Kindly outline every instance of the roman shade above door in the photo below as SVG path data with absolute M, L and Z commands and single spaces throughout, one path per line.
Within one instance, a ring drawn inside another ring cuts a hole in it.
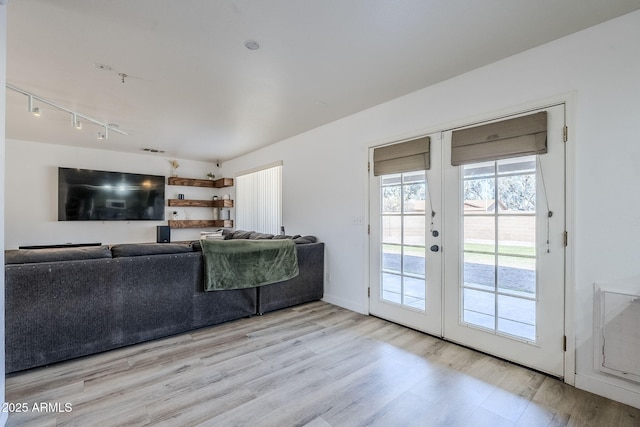
M 430 169 L 430 137 L 426 136 L 408 141 L 397 143 L 383 147 L 375 148 L 373 156 L 374 164 L 374 176 L 417 171 Z
M 451 165 L 455 166 L 529 155 L 543 154 L 547 152 L 547 112 L 539 112 L 534 114 L 454 131 L 452 132 Z

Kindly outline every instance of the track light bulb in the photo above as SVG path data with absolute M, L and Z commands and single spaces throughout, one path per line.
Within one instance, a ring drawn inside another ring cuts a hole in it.
M 28 95 L 28 111 L 32 113 L 34 116 L 38 117 L 41 115 L 39 107 L 34 107 L 33 104 L 33 97 L 30 95 Z
M 104 132 L 98 132 L 98 139 L 100 140 L 104 140 L 108 139 L 108 127 L 105 126 L 104 128 Z
M 72 126 L 77 129 L 80 130 L 82 129 L 82 122 L 77 118 L 77 114 L 76 113 L 72 113 Z

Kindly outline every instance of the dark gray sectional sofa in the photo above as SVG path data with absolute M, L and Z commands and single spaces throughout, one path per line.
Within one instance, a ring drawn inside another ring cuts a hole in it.
M 10 373 L 172 335 L 191 330 L 323 298 L 324 258 L 324 244 L 316 242 L 314 238 L 298 238 L 297 250 L 300 274 L 291 280 L 255 288 L 207 292 L 203 291 L 203 259 L 198 244 L 124 244 L 87 247 L 5 251 L 5 328 L 6 372 Z

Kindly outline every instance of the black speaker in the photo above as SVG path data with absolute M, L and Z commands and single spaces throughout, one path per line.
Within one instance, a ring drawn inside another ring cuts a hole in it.
M 171 241 L 170 234 L 170 227 L 168 226 L 157 226 L 157 243 L 168 243 Z

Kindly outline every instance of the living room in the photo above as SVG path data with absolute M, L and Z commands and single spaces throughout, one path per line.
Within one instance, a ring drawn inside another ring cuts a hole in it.
M 68 145 L 11 134 L 10 118 L 20 114 L 28 115 L 25 97 L 6 90 L 6 139 L 3 150 L 5 169 L 3 191 L 3 248 L 14 250 L 17 246 L 74 242 L 133 243 L 156 241 L 156 226 L 165 222 L 79 223 L 57 221 L 57 166 L 130 172 L 170 176 L 170 158 L 179 160 L 179 176 L 205 178 L 210 171 L 218 177 L 234 177 L 247 170 L 282 161 L 283 222 L 288 233 L 314 235 L 326 244 L 324 302 L 361 314 L 370 313 L 367 292 L 370 279 L 369 240 L 366 223 L 371 216 L 368 165 L 371 148 L 423 135 L 436 134 L 465 125 L 561 103 L 565 105 L 568 134 L 566 165 L 567 177 L 567 219 L 568 243 L 566 255 L 564 327 L 567 343 L 563 377 L 565 383 L 639 409 L 640 389 L 638 382 L 598 370 L 594 349 L 599 338 L 594 286 L 622 288 L 635 293 L 638 274 L 635 241 L 640 237 L 639 200 L 633 196 L 638 177 L 635 120 L 640 114 L 640 59 L 637 42 L 640 38 L 640 13 L 636 2 L 625 2 L 630 12 L 556 39 L 501 58 L 489 59 L 482 65 L 446 78 L 354 111 L 346 111 L 336 119 L 322 121 L 331 100 L 321 100 L 322 87 L 317 89 L 316 125 L 274 141 L 262 141 L 263 146 L 227 157 L 213 152 L 202 158 L 141 154 L 139 146 L 127 147 L 127 137 L 112 133 L 107 141 L 96 141 L 92 132 L 92 146 Z M 29 86 L 28 75 L 11 75 L 11 52 L 7 46 L 7 82 L 42 96 L 56 91 L 54 87 Z M 172 230 L 172 240 L 198 239 L 199 230 Z M 11 32 L 11 7 L 19 7 L 10 0 L 8 5 L 0 3 L 0 15 Z M 31 126 L 46 134 L 46 114 L 37 118 L 29 117 Z M 117 90 L 139 84 L 143 77 L 131 72 Z M 471 46 L 464 54 L 482 56 L 483 46 Z M 55 101 L 83 113 L 83 105 L 73 106 L 56 97 Z M 161 111 L 146 113 L 170 122 Z M 11 44 L 10 35 L 0 37 L 0 45 Z M 100 79 L 121 79 L 115 71 Z M 147 145 L 154 146 L 153 133 L 149 134 Z M 166 150 L 168 154 L 180 144 L 179 140 Z M 176 127 L 183 126 L 182 118 L 176 118 Z M 21 109 L 11 109 L 20 102 Z M 234 197 L 234 188 L 227 190 Z

